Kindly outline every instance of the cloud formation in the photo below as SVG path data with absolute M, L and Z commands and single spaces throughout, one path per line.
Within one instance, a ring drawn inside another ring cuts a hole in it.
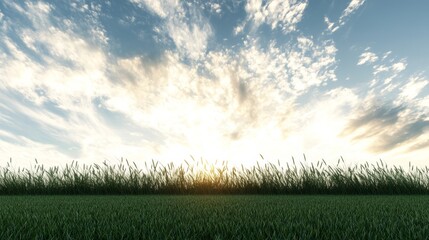
M 362 65 L 368 63 L 373 63 L 377 61 L 378 60 L 378 56 L 376 54 L 369 51 L 362 53 L 357 64 L 358 65 Z
M 251 0 L 246 3 L 245 9 L 248 15 L 246 20 L 252 23 L 254 28 L 258 28 L 261 24 L 267 24 L 273 29 L 279 28 L 285 33 L 291 32 L 296 30 L 296 26 L 301 20 L 303 16 L 304 11 L 307 5 L 307 0 L 288 0 L 284 1 L 280 0 L 271 0 L 267 1 L 257 0 Z M 239 26 L 236 31 L 237 33 L 243 31 L 243 26 Z
M 374 103 L 367 108 L 369 109 L 364 109 L 359 117 L 352 120 L 342 134 L 345 135 L 353 135 L 354 140 L 372 139 L 369 147 L 372 151 L 379 152 L 387 152 L 403 146 L 414 149 L 427 147 L 424 145 L 416 144 L 415 140 L 429 135 L 429 121 L 423 116 L 412 117 L 414 113 L 410 113 L 410 108 L 405 106 L 390 106 L 386 105 L 378 106 Z
M 335 158 L 339 156 L 367 159 L 386 152 L 386 157 L 405 156 L 422 156 L 428 145 L 428 79 L 425 73 L 413 71 L 411 61 L 390 51 L 382 52 L 371 46 L 350 47 L 329 35 L 315 36 L 299 29 L 304 20 L 309 1 L 254 1 L 240 2 L 230 8 L 221 1 L 208 3 L 175 1 L 130 0 L 122 6 L 130 11 L 117 12 L 113 2 L 89 3 L 78 1 L 64 1 L 60 3 L 40 1 L 17 2 L 6 0 L 0 4 L 0 157 L 21 159 L 46 158 L 55 164 L 56 159 L 77 159 L 88 162 L 125 157 L 132 160 L 149 159 L 179 161 L 191 155 L 248 164 L 259 157 L 260 152 L 268 158 L 282 159 L 305 152 L 310 156 Z M 357 70 L 367 73 L 357 82 L 351 83 L 342 78 L 341 61 L 345 51 L 344 44 L 355 52 L 348 59 Z M 365 1 L 352 1 L 335 24 L 320 16 L 319 22 L 327 21 L 330 29 L 343 25 Z M 127 49 L 129 39 L 137 43 L 131 50 Z M 365 49 L 356 55 L 356 49 Z M 270 32 L 269 36 L 260 33 Z
M 175 0 L 160 1 L 148 0 L 131 0 L 131 2 L 142 8 L 147 8 L 162 19 L 161 25 L 154 30 L 162 33 L 166 33 L 169 38 L 170 37 L 181 54 L 194 60 L 198 60 L 206 51 L 208 42 L 213 33 L 210 25 L 201 13 L 198 6 L 194 6 L 191 4 L 187 5 L 183 2 Z
M 347 18 L 363 5 L 365 2 L 365 0 L 351 0 L 351 1 L 340 17 L 339 21 L 339 25 L 343 25 L 345 21 L 346 17 Z
M 415 151 L 427 147 L 423 140 L 429 136 L 428 119 L 428 109 L 426 106 L 422 108 L 421 99 L 416 99 L 422 91 L 428 85 L 429 81 L 420 75 L 414 75 L 408 76 L 407 82 L 401 80 L 404 71 L 407 67 L 407 62 L 403 59 L 398 61 L 391 57 L 389 57 L 390 53 L 385 53 L 380 63 L 376 54 L 371 52 L 366 51 L 360 57 L 358 65 L 366 64 L 373 65 L 373 76 L 375 77 L 370 83 L 370 90 L 364 97 L 360 110 L 356 112 L 341 135 L 350 137 L 356 141 L 367 141 L 369 150 L 379 153 L 393 151 L 399 151 L 406 152 L 412 149 Z M 391 98 L 390 102 L 382 101 L 380 97 Z
M 333 33 L 334 32 L 335 32 L 341 27 L 346 24 L 346 23 L 352 14 L 356 12 L 360 7 L 362 7 L 366 0 L 351 0 L 345 10 L 344 10 L 336 23 L 330 21 L 328 17 L 326 16 L 325 15 L 324 20 L 327 25 L 329 31 Z

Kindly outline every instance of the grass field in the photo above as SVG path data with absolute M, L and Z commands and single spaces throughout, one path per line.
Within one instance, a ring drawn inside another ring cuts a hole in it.
M 189 162 L 176 166 L 172 163 L 164 165 L 154 161 L 143 169 L 138 168 L 134 163 L 123 161 L 116 165 L 79 165 L 75 162 L 62 168 L 56 167 L 46 168 L 36 162 L 31 168 L 14 168 L 10 161 L 6 167 L 0 167 L 0 194 L 6 195 L 11 194 L 429 194 L 429 167 L 419 168 L 410 165 L 407 171 L 401 167 L 389 167 L 381 161 L 371 164 L 367 163 L 353 166 L 346 166 L 343 159 L 339 159 L 337 166 L 328 166 L 324 161 L 320 161 L 315 164 L 304 161 L 297 166 L 294 160 L 275 164 L 266 161 L 262 158 L 255 166 L 248 168 L 229 167 L 226 162 L 211 164 L 202 160 Z
M 179 239 L 429 239 L 429 196 L 350 196 L 304 195 L 296 196 L 226 195 L 170 196 L 99 196 L 0 196 L 0 239 Z
M 57 167 L 45 168 L 37 163 L 29 169 L 15 168 L 10 164 L 0 169 L 0 201 L 0 239 L 429 239 L 429 183 L 429 169 L 410 166 L 408 170 L 397 167 L 388 168 L 383 162 L 345 167 L 342 158 L 336 166 L 328 166 L 324 161 L 314 164 L 301 163 L 296 167 L 295 162 L 277 165 L 262 161 L 252 168 L 231 168 L 225 163 L 211 165 L 201 160 L 177 166 L 170 164 L 164 166 L 154 161 L 143 170 L 123 160 L 117 165 L 79 165 L 75 162 L 62 168 Z

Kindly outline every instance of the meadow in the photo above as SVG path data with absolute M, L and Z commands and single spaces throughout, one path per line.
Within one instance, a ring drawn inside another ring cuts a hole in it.
M 400 167 L 388 167 L 384 162 L 347 166 L 341 158 L 335 166 L 329 166 L 322 160 L 315 164 L 304 161 L 296 165 L 294 159 L 287 164 L 265 162 L 263 158 L 253 167 L 230 167 L 224 162 L 211 164 L 203 160 L 194 160 L 176 166 L 172 163 L 166 165 L 153 161 L 142 169 L 124 159 L 115 165 L 104 164 L 80 165 L 76 162 L 64 167 L 45 167 L 36 161 L 30 168 L 14 167 L 11 161 L 4 167 L 0 167 L 0 239 L 429 239 L 429 183 L 429 169 L 411 166 L 406 170 Z
M 57 166 L 46 168 L 35 160 L 34 164 L 29 168 L 14 167 L 11 161 L 4 167 L 0 167 L 0 194 L 6 195 L 11 194 L 429 194 L 429 167 L 420 168 L 409 165 L 409 169 L 405 170 L 401 167 L 389 167 L 381 161 L 371 164 L 367 163 L 353 166 L 347 166 L 341 157 L 336 166 L 328 166 L 324 160 L 309 164 L 306 159 L 298 164 L 294 160 L 284 163 L 279 161 L 275 164 L 264 160 L 262 156 L 262 160 L 252 167 L 229 167 L 227 162 L 212 163 L 202 160 L 185 161 L 176 167 L 172 162 L 166 165 L 153 161 L 149 164 L 145 163 L 145 168 L 138 168 L 136 164 L 123 160 L 114 165 L 110 165 L 105 162 L 102 164 L 80 165 L 75 161 L 71 164 L 61 168 Z
M 0 239 L 429 239 L 429 198 L 425 196 L 351 196 L 313 195 L 276 196 L 246 195 L 207 195 L 187 196 L 169 195 L 111 196 L 0 196 Z

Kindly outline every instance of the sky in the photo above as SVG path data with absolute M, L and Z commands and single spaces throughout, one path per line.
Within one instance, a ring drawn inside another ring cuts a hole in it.
M 24 1 L 2 0 L 0 4 L 0 166 L 12 158 L 17 165 L 32 162 L 36 157 L 42 164 L 53 165 L 69 164 L 73 160 L 83 163 L 107 161 L 114 162 L 121 158 L 140 163 L 153 159 L 162 162 L 179 162 L 192 156 L 210 161 L 227 161 L 231 164 L 251 165 L 261 160 L 260 154 L 268 161 L 289 161 L 293 155 L 299 160 L 305 152 L 307 159 L 335 162 L 341 156 L 349 163 L 374 162 L 381 159 L 388 164 L 425 166 L 429 159 L 429 13 L 429 2 L 417 0 L 376 1 L 372 0 L 216 0 L 212 1 L 146 0 L 112 0 L 94 1 L 76 0 Z

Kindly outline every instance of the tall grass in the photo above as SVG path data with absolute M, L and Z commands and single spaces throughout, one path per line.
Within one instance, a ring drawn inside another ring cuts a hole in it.
M 0 194 L 146 194 L 429 194 L 429 167 L 421 168 L 411 166 L 407 171 L 400 167 L 389 167 L 380 160 L 374 164 L 365 163 L 351 167 L 340 166 L 344 161 L 341 157 L 336 166 L 330 166 L 323 160 L 311 165 L 301 163 L 297 165 L 294 160 L 289 164 L 283 165 L 279 162 L 275 164 L 267 162 L 263 164 L 258 163 L 252 167 L 229 167 L 227 162 L 210 165 L 204 160 L 188 162 L 178 165 L 171 163 L 164 165 L 153 160 L 149 165 L 145 163 L 145 168 L 138 168 L 135 163 L 130 163 L 126 160 L 114 165 L 109 165 L 105 162 L 101 165 L 80 165 L 75 161 L 61 169 L 59 166 L 46 168 L 36 160 L 32 167 L 14 169 L 9 161 L 6 167 L 0 167 Z

